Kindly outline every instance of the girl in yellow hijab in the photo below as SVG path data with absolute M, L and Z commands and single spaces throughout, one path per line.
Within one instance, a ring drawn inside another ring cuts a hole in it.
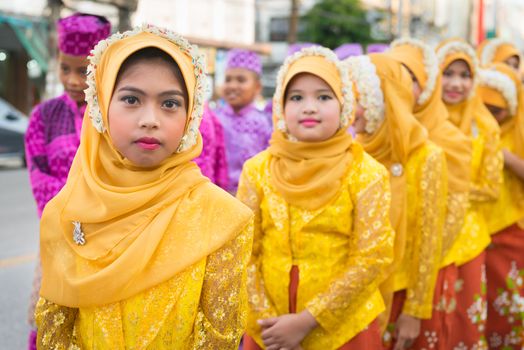
M 519 68 L 521 61 L 521 54 L 517 47 L 512 42 L 499 38 L 494 38 L 492 39 L 487 39 L 480 43 L 477 49 L 477 53 L 481 66 L 487 66 L 492 63 L 502 63 L 506 64 L 512 68 L 518 73 L 520 73 Z
M 39 348 L 46 349 L 190 349 L 236 349 L 245 325 L 246 316 L 245 269 L 250 254 L 252 227 L 250 209 L 208 181 L 192 161 L 201 152 L 202 143 L 198 128 L 202 116 L 205 79 L 203 60 L 195 47 L 173 32 L 146 25 L 132 31 L 116 34 L 98 44 L 90 57 L 87 95 L 88 107 L 82 129 L 81 142 L 65 187 L 44 209 L 41 225 L 42 286 L 36 312 Z
M 416 102 L 413 112 L 416 118 L 428 131 L 429 139 L 445 151 L 448 171 L 448 192 L 446 210 L 446 219 L 443 232 L 441 262 L 441 268 L 439 272 L 435 294 L 434 307 L 430 330 L 423 335 L 431 342 L 445 349 L 446 339 L 433 337 L 432 333 L 445 328 L 449 314 L 455 310 L 453 291 L 454 282 L 457 272 L 457 267 L 453 264 L 447 264 L 445 258 L 453 245 L 463 225 L 469 203 L 472 144 L 470 139 L 448 120 L 448 112 L 441 98 L 441 80 L 436 52 L 427 45 L 417 39 L 399 39 L 392 43 L 389 55 L 403 65 L 411 73 L 413 84 L 413 92 Z
M 389 222 L 390 191 L 387 170 L 355 144 L 347 130 L 352 118 L 353 95 L 346 68 L 329 49 L 317 47 L 304 49 L 289 57 L 280 70 L 273 102 L 273 117 L 275 128 L 269 148 L 246 162 L 241 177 L 237 196 L 255 212 L 255 234 L 252 258 L 248 270 L 249 315 L 244 349 L 294 349 L 299 345 L 304 349 L 330 350 L 335 349 L 380 349 L 380 332 L 376 318 L 384 309 L 384 303 L 378 287 L 384 272 L 392 260 L 394 235 Z
M 523 317 L 524 284 L 522 279 L 524 275 L 524 231 L 521 226 L 524 213 L 524 111 L 522 86 L 516 73 L 506 64 L 496 63 L 481 72 L 480 87 L 479 91 L 482 99 L 501 127 L 501 139 L 504 157 L 504 182 L 498 199 L 495 203 L 487 204 L 484 208 L 489 230 L 492 235 L 492 243 L 487 251 L 486 260 L 488 310 L 486 333 L 491 349 L 520 349 L 524 346 Z
M 459 39 L 451 39 L 440 44 L 437 51 L 442 77 L 442 98 L 450 115 L 450 121 L 460 129 L 473 143 L 472 166 L 472 184 L 470 194 L 470 204 L 463 227 L 457 239 L 445 258 L 445 264 L 454 263 L 458 266 L 459 283 L 455 284 L 457 310 L 451 314 L 451 332 L 449 336 L 449 348 L 454 348 L 462 344 L 468 347 L 480 346 L 487 347 L 487 341 L 484 333 L 486 320 L 484 316 L 487 310 L 485 264 L 485 250 L 491 241 L 485 218 L 480 208 L 483 204 L 496 202 L 502 182 L 502 152 L 500 146 L 500 129 L 476 90 L 479 72 L 479 66 L 473 47 Z
M 387 327 L 384 334 L 384 347 L 389 349 L 428 348 L 429 344 L 424 336 L 419 336 L 425 329 L 425 320 L 431 319 L 435 286 L 440 263 L 442 231 L 444 222 L 447 185 L 445 156 L 442 150 L 428 140 L 427 132 L 412 114 L 414 99 L 411 89 L 412 84 L 409 73 L 396 61 L 384 54 L 372 54 L 368 56 L 351 57 L 346 61 L 349 66 L 351 79 L 355 83 L 358 94 L 357 112 L 353 127 L 357 134 L 357 140 L 368 153 L 389 169 L 392 192 L 391 220 L 395 231 L 395 262 L 388 278 L 381 287 L 385 300 L 392 304 L 384 316 Z

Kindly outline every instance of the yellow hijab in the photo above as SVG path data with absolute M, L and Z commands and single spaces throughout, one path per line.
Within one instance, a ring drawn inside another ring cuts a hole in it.
M 458 104 L 450 105 L 444 102 L 449 113 L 449 120 L 456 126 L 467 136 L 472 136 L 473 131 L 472 126 L 474 121 L 484 132 L 494 135 L 500 133 L 500 129 L 497 123 L 489 111 L 485 106 L 479 93 L 476 93 L 479 67 L 475 52 L 472 47 L 461 39 L 453 39 L 442 42 L 437 49 L 437 55 L 439 59 L 441 75 L 449 65 L 457 60 L 463 60 L 468 65 L 473 81 L 472 89 L 467 99 Z
M 435 52 L 422 42 L 414 39 L 403 39 L 392 43 L 392 49 L 388 54 L 408 68 L 416 77 L 423 91 L 414 109 L 414 114 L 418 121 L 427 129 L 430 140 L 443 149 L 446 155 L 448 171 L 448 187 L 451 192 L 468 192 L 470 187 L 470 173 L 472 150 L 472 141 L 448 120 L 448 112 L 441 98 L 441 85 L 437 58 Z
M 481 66 L 486 66 L 492 63 L 503 63 L 512 56 L 517 56 L 521 62 L 522 61 L 520 52 L 516 46 L 512 43 L 503 39 L 499 38 L 492 39 L 486 39 L 478 46 L 477 51 L 477 55 L 480 61 Z
M 86 92 L 88 107 L 83 123 L 80 146 L 65 186 L 59 194 L 48 203 L 42 215 L 40 248 L 43 273 L 41 295 L 54 303 L 70 307 L 98 306 L 123 300 L 165 281 L 210 254 L 236 235 L 251 217 L 250 211 L 233 198 L 209 183 L 192 160 L 201 153 L 202 143 L 198 128 L 202 114 L 205 81 L 203 58 L 186 40 L 171 32 L 151 26 L 143 26 L 132 31 L 117 34 L 99 43 L 92 54 L 88 78 L 90 88 Z M 123 158 L 114 147 L 106 127 L 108 123 L 107 112 L 118 72 L 122 64 L 130 54 L 147 47 L 156 47 L 168 53 L 179 66 L 183 74 L 188 94 L 188 114 L 186 130 L 178 151 L 155 168 L 140 168 Z M 206 200 L 205 212 L 202 209 L 202 197 Z
M 395 256 L 394 263 L 390 268 L 392 272 L 403 259 L 407 229 L 407 192 L 406 175 L 403 171 L 412 153 L 427 143 L 427 133 L 423 126 L 416 120 L 412 113 L 413 99 L 411 78 L 408 72 L 402 68 L 401 64 L 384 54 L 372 54 L 368 56 L 361 56 L 348 59 L 350 74 L 358 90 L 359 99 L 364 107 L 371 100 L 378 100 L 376 93 L 377 88 L 382 91 L 382 109 L 377 101 L 372 108 L 383 111 L 383 117 L 374 131 L 358 134 L 356 140 L 363 145 L 364 150 L 389 169 L 391 173 L 390 181 L 392 194 L 391 221 L 395 230 Z M 379 86 L 373 83 L 373 75 L 379 79 Z M 391 284 L 385 283 L 383 287 L 393 286 Z M 368 119 L 366 112 L 363 116 Z
M 351 85 L 347 73 L 347 68 L 342 65 L 334 53 L 328 49 L 319 47 L 304 48 L 288 58 L 280 69 L 277 79 L 277 86 L 273 100 L 273 119 L 275 126 L 270 142 L 269 153 L 271 154 L 270 167 L 271 183 L 275 188 L 285 199 L 290 204 L 310 210 L 318 209 L 325 205 L 339 193 L 343 176 L 347 173 L 353 158 L 352 154 L 353 142 L 351 136 L 346 130 L 351 120 L 354 102 Z M 287 86 L 293 77 L 301 73 L 309 73 L 320 77 L 331 87 L 342 107 L 340 123 L 340 128 L 334 136 L 324 142 L 300 142 L 296 140 L 288 133 L 283 112 L 284 108 L 284 97 Z

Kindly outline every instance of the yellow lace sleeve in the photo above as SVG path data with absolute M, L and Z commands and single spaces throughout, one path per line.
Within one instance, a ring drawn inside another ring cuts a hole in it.
M 314 317 L 324 330 L 330 331 L 338 328 L 341 319 L 358 309 L 377 287 L 381 280 L 382 274 L 387 266 L 392 262 L 393 252 L 394 233 L 389 221 L 390 199 L 391 195 L 389 181 L 387 173 L 384 168 L 383 172 L 378 171 L 378 178 L 357 194 L 354 200 L 355 205 L 354 212 L 354 227 L 351 240 L 346 270 L 329 284 L 325 290 L 314 297 L 306 304 L 306 308 Z
M 35 319 L 38 331 L 37 338 L 37 349 L 54 349 L 56 350 L 81 349 L 75 345 L 74 328 L 75 323 L 78 312 L 78 309 L 58 305 L 48 301 L 44 298 L 40 298 L 35 309 Z
M 251 221 L 238 236 L 208 257 L 202 290 L 200 306 L 195 321 L 195 340 L 193 344 L 193 349 L 229 349 L 234 350 L 238 349 L 241 337 L 245 330 L 247 314 L 246 269 L 251 252 L 253 233 L 253 224 Z
M 261 214 L 260 206 L 261 196 L 256 186 L 258 174 L 256 170 L 250 168 L 250 164 L 249 160 L 245 165 L 240 177 L 237 194 L 237 198 L 253 210 L 254 214 L 253 233 L 253 247 L 251 257 L 247 270 L 247 286 L 249 310 L 248 321 L 248 331 L 260 329 L 257 323 L 258 319 L 273 317 L 278 316 L 276 309 L 267 296 L 261 270 L 262 241 Z
M 470 200 L 478 202 L 492 201 L 497 199 L 503 182 L 503 156 L 500 143 L 500 139 L 498 134 L 494 134 L 490 138 L 479 136 L 473 140 L 473 168 L 474 174 L 470 194 Z
M 439 150 L 435 150 L 428 155 L 422 167 L 418 181 L 418 192 L 419 196 L 418 209 L 416 214 L 418 219 L 417 228 L 418 233 L 413 235 L 413 254 L 409 285 L 407 289 L 407 296 L 402 312 L 418 318 L 431 318 L 433 299 L 433 294 L 441 259 L 442 233 L 445 218 L 447 183 L 446 166 L 444 154 Z

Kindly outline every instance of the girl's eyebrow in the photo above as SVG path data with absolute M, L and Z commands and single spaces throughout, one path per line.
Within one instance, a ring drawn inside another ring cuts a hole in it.
M 327 92 L 332 93 L 332 90 L 328 89 L 319 89 L 314 92 L 319 93 L 323 93 Z M 297 89 L 293 89 L 288 92 L 289 93 L 302 93 L 303 91 L 304 90 Z
M 119 87 L 118 92 L 125 91 L 137 93 L 142 95 L 146 95 L 146 93 L 142 90 L 138 88 L 131 86 L 124 86 L 120 88 Z M 159 96 L 174 95 L 178 95 L 184 97 L 184 95 L 182 91 L 178 90 L 168 90 L 160 93 Z

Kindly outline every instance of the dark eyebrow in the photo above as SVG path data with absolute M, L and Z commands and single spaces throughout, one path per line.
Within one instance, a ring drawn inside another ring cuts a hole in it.
M 320 89 L 315 91 L 317 93 L 324 93 L 326 92 L 333 93 L 332 90 L 328 89 Z M 293 89 L 288 92 L 289 93 L 294 93 L 292 92 L 299 93 L 303 92 L 303 90 L 296 89 Z
M 131 86 L 124 86 L 120 88 L 119 87 L 118 92 L 123 91 L 134 92 L 142 95 L 146 95 L 146 93 L 142 90 L 138 88 Z M 161 92 L 158 96 L 163 96 L 178 95 L 182 97 L 184 97 L 184 95 L 182 91 L 176 90 L 166 90 L 168 91 Z

